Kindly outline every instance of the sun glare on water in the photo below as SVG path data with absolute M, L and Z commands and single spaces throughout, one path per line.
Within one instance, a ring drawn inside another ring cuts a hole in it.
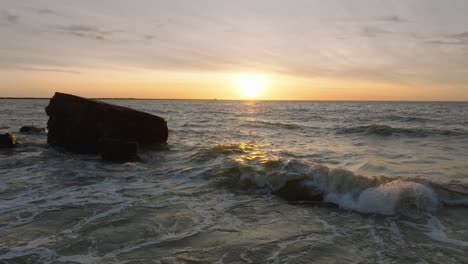
M 244 96 L 250 99 L 253 99 L 259 96 L 261 92 L 265 85 L 265 79 L 262 75 L 258 74 L 242 74 L 237 77 L 238 79 L 239 86 Z

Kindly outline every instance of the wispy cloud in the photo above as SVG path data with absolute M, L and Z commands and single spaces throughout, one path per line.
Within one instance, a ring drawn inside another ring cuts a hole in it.
M 448 35 L 448 37 L 461 40 L 468 40 L 468 32 L 460 32 L 462 33 L 452 34 Z
M 78 71 L 69 70 L 52 68 L 45 68 L 33 67 L 29 67 L 17 66 L 16 69 L 24 71 L 31 71 L 50 72 L 66 73 L 75 74 L 80 74 L 80 72 Z
M 110 37 L 115 33 L 120 31 L 104 30 L 99 28 L 99 27 L 81 24 L 73 24 L 75 25 L 60 26 L 56 26 L 57 29 L 62 33 L 70 35 L 77 37 L 90 39 L 101 40 L 110 40 Z
M 425 42 L 429 44 L 444 45 L 463 45 L 468 44 L 468 43 L 461 41 L 445 40 L 430 40 Z
M 148 41 L 152 40 L 156 37 L 153 35 L 144 35 L 143 38 Z
M 82 73 L 73 69 L 66 65 L 52 65 L 55 63 L 52 61 L 50 61 L 50 66 L 45 62 L 47 64 L 37 64 L 33 61 L 29 62 L 26 61 L 22 62 L 15 62 L 15 60 L 11 58 L 3 56 L 0 56 L 0 70 L 18 70 L 22 71 L 43 72 L 56 72 L 61 73 L 78 74 Z M 39 61 L 35 60 L 39 63 Z
M 396 15 L 392 15 L 388 16 L 385 16 L 377 18 L 377 20 L 382 21 L 393 22 L 400 23 L 407 22 L 409 21 L 405 19 L 400 16 Z
M 18 15 L 15 15 L 11 13 L 8 11 L 3 10 L 1 13 L 1 18 L 9 24 L 15 24 L 19 22 L 20 18 Z
M 468 45 L 468 32 L 459 32 L 461 33 L 449 34 L 444 36 L 440 39 L 433 40 L 429 41 L 426 42 L 431 44 L 446 45 Z
M 388 34 L 392 33 L 392 32 L 379 27 L 375 27 L 371 26 L 373 27 L 366 27 L 362 28 L 360 34 L 365 37 L 377 37 L 380 35 L 384 34 Z
M 57 15 L 59 14 L 55 11 L 51 9 L 45 8 L 47 9 L 41 9 L 37 10 L 37 13 L 43 15 Z

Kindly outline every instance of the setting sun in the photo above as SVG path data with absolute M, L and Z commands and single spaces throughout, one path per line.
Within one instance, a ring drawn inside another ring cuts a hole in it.
M 0 263 L 189 263 L 307 263 L 317 261 L 329 263 L 416 263 L 468 263 L 468 58 L 468 0 L 359 1 L 341 0 L 278 0 L 124 1 L 0 0 Z
M 258 97 L 261 91 L 264 87 L 265 85 L 265 81 L 264 77 L 258 74 L 242 74 L 237 77 L 238 79 L 239 86 L 244 96 L 249 98 L 253 98 Z

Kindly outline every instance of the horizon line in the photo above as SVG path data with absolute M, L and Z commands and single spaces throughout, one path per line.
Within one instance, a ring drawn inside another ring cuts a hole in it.
M 269 102 L 267 101 L 278 102 L 426 102 L 431 103 L 440 102 L 463 103 L 468 103 L 468 100 L 464 101 L 446 100 L 358 100 L 360 99 L 352 100 L 342 100 L 338 99 L 334 100 L 330 99 L 219 99 L 215 98 L 209 99 L 171 98 L 144 98 L 122 97 L 83 97 L 87 99 L 100 100 L 150 100 L 173 101 L 249 101 L 253 102 L 258 101 Z M 50 99 L 53 97 L 0 97 L 0 100 L 45 100 Z

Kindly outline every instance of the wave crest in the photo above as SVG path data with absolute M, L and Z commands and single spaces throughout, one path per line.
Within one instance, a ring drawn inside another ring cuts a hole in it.
M 294 160 L 287 161 L 279 160 L 273 160 L 269 162 L 262 162 L 263 166 L 231 157 L 227 157 L 222 163 L 222 167 L 232 177 L 236 177 L 237 184 L 248 185 L 264 189 L 283 197 L 292 197 L 306 200 L 309 198 L 315 200 L 319 199 L 336 205 L 343 209 L 366 213 L 373 213 L 385 215 L 402 215 L 407 217 L 416 218 L 435 212 L 439 206 L 439 200 L 436 193 L 429 187 L 421 183 L 388 178 L 384 176 L 364 177 L 343 169 L 334 169 L 321 165 L 310 165 Z M 231 177 L 229 183 L 233 184 Z
M 330 193 L 325 196 L 325 201 L 337 204 L 342 208 L 366 213 L 377 213 L 387 215 L 399 214 L 413 218 L 417 218 L 428 213 L 432 213 L 436 211 L 438 207 L 438 198 L 432 189 L 421 184 L 413 182 L 407 182 L 400 180 L 396 180 L 374 187 L 366 189 L 354 195 L 351 193 Z
M 342 128 L 338 129 L 337 133 L 342 134 L 364 134 L 382 136 L 390 136 L 396 134 L 414 137 L 425 137 L 433 135 L 446 136 L 459 136 L 468 134 L 466 131 L 456 130 L 425 129 L 421 128 L 402 128 L 394 127 L 387 125 L 375 124 L 370 125 L 360 126 L 346 128 Z
M 248 119 L 246 125 L 255 128 L 265 128 L 263 127 L 272 128 L 281 128 L 291 130 L 301 129 L 303 127 L 297 124 L 289 123 L 275 122 L 260 120 L 252 119 Z

